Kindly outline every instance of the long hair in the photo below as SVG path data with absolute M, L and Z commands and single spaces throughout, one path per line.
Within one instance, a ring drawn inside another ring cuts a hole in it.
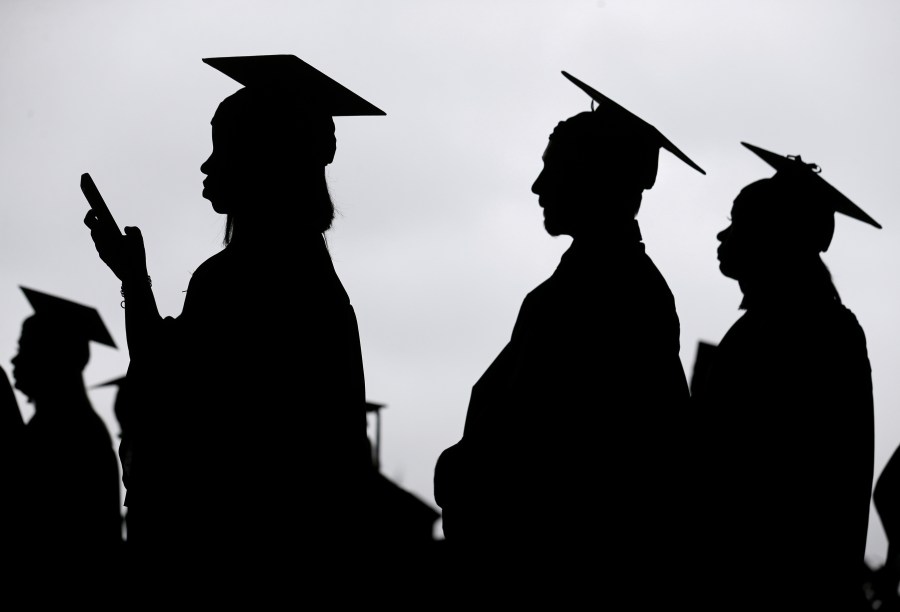
M 297 202 L 289 202 L 297 208 L 290 211 L 280 211 L 290 220 L 316 233 L 323 234 L 331 228 L 336 214 L 336 209 L 328 187 L 324 167 L 321 174 L 316 174 L 314 179 L 309 182 L 310 191 L 299 196 Z M 233 237 L 236 215 L 230 212 L 226 217 L 223 239 L 223 245 L 228 247 Z

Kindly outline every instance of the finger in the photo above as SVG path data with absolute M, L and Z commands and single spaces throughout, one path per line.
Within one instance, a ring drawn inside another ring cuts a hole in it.
M 123 228 L 126 236 L 127 236 L 132 240 L 137 242 L 143 245 L 143 239 L 141 231 L 139 227 L 133 226 L 127 226 Z

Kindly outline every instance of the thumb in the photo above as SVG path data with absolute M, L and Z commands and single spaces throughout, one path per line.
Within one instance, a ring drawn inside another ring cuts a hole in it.
M 143 245 L 143 239 L 141 231 L 139 227 L 133 226 L 125 226 L 124 231 L 125 235 L 131 240 Z

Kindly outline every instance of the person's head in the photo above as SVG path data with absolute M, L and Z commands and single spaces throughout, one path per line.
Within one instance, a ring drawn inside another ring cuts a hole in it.
M 245 87 L 227 98 L 220 104 L 211 122 L 213 146 L 212 155 L 201 165 L 201 171 L 205 174 L 203 196 L 210 201 L 215 211 L 233 219 L 246 215 L 270 217 L 275 224 L 289 219 L 316 233 L 323 233 L 331 226 L 335 211 L 327 187 L 324 167 L 333 160 L 336 148 L 333 119 L 329 115 L 299 111 L 296 99 L 276 90 Z
M 17 353 L 12 361 L 15 386 L 33 401 L 54 392 L 72 382 L 81 381 L 81 375 L 90 357 L 89 342 L 95 341 L 115 348 L 115 344 L 96 309 L 61 298 L 23 287 L 23 291 L 36 312 L 23 322 Z
M 617 225 L 634 219 L 640 207 L 643 191 L 652 187 L 655 181 L 658 164 L 659 145 L 646 135 L 617 120 L 614 114 L 598 111 L 580 113 L 558 124 L 551 135 L 543 156 L 543 167 L 532 187 L 532 192 L 539 196 L 539 204 L 543 208 L 545 229 L 552 235 L 575 235 L 582 232 L 589 233 L 605 225 Z
M 550 235 L 586 235 L 617 228 L 623 224 L 632 222 L 640 208 L 643 191 L 652 188 L 656 180 L 660 148 L 665 148 L 700 172 L 705 172 L 680 151 L 654 127 L 594 89 L 563 71 L 564 76 L 589 95 L 598 106 L 594 110 L 580 113 L 558 124 L 551 135 L 543 157 L 543 168 L 532 186 L 532 192 L 539 196 L 539 204 L 544 209 L 544 226 Z
M 796 184 L 777 176 L 754 182 L 743 188 L 733 202 L 729 225 L 717 235 L 720 244 L 718 251 L 719 267 L 724 275 L 737 280 L 776 275 L 779 270 L 795 269 L 799 263 L 814 261 L 830 244 L 834 230 L 834 215 L 831 210 L 811 201 Z
M 718 234 L 718 256 L 720 269 L 725 276 L 744 282 L 758 282 L 788 274 L 795 274 L 798 270 L 822 267 L 820 253 L 827 251 L 834 235 L 836 211 L 879 227 L 875 221 L 819 176 L 819 168 L 813 164 L 805 164 L 800 157 L 784 157 L 744 144 L 778 170 L 774 176 L 753 182 L 743 188 L 733 202 L 729 225 Z
M 84 336 L 74 333 L 59 322 L 41 315 L 33 315 L 23 322 L 17 353 L 11 361 L 13 368 L 12 373 L 16 387 L 32 401 L 38 399 L 64 380 L 69 380 L 75 375 L 80 376 L 89 360 L 89 342 Z
M 320 233 L 330 228 L 335 212 L 326 183 L 325 168 L 334 158 L 336 147 L 334 116 L 349 115 L 385 115 L 381 110 L 293 55 L 262 55 L 212 58 L 203 61 L 245 86 L 220 104 L 212 120 L 213 152 L 200 168 L 205 175 L 203 196 L 210 200 L 215 211 L 227 215 L 226 242 L 230 239 L 232 228 L 243 219 L 264 220 L 269 227 L 284 226 L 294 231 Z

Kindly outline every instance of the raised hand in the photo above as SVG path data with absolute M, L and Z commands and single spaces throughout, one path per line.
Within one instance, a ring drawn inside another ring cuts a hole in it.
M 147 278 L 146 254 L 142 235 L 139 227 L 129 226 L 124 227 L 124 236 L 105 230 L 93 210 L 89 210 L 84 219 L 84 223 L 91 231 L 91 236 L 101 260 L 107 265 L 122 282 L 143 280 Z

